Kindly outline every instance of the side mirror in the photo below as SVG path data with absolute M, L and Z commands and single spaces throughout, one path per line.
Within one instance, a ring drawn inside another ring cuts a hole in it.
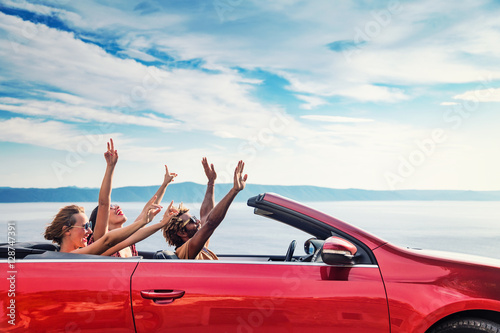
M 353 264 L 353 258 L 357 251 L 357 248 L 350 242 L 344 239 L 337 237 L 332 236 L 326 239 L 323 245 L 322 253 L 321 255 L 323 262 L 329 265 L 348 264 Z

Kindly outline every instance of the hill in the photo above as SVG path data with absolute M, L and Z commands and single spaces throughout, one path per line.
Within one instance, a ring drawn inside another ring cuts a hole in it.
M 336 189 L 313 186 L 291 186 L 247 184 L 245 190 L 237 196 L 236 201 L 245 202 L 249 197 L 268 192 L 273 192 L 298 201 L 389 201 L 406 200 L 423 201 L 436 200 L 465 201 L 500 201 L 500 191 L 470 191 L 448 190 L 405 190 L 383 191 L 356 189 Z M 97 201 L 99 189 L 94 188 L 63 187 L 59 188 L 20 188 L 0 187 L 0 203 L 38 202 L 90 202 Z M 205 192 L 205 185 L 189 182 L 177 183 L 169 185 L 165 200 L 171 198 L 178 202 L 202 202 Z M 140 202 L 147 201 L 156 191 L 159 186 L 132 186 L 113 189 L 112 196 L 114 202 Z M 232 184 L 219 184 L 215 186 L 216 200 L 220 200 L 230 188 Z

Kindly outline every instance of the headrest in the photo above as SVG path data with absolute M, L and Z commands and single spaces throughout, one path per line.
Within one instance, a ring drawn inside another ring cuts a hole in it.
M 168 250 L 159 250 L 154 254 L 153 259 L 178 259 L 177 255 L 173 252 Z

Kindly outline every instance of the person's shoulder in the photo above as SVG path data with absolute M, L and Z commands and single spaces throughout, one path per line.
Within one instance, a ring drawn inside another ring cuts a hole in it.
M 175 253 L 179 259 L 188 259 L 188 246 L 190 239 L 183 244 L 175 249 Z
M 216 254 L 212 251 L 206 247 L 204 247 L 200 252 L 197 257 L 196 259 L 207 260 L 218 260 L 218 258 Z

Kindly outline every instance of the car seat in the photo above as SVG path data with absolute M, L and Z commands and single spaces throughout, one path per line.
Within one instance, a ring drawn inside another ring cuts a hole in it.
M 175 253 L 171 251 L 167 250 L 159 250 L 154 254 L 153 259 L 179 259 Z

